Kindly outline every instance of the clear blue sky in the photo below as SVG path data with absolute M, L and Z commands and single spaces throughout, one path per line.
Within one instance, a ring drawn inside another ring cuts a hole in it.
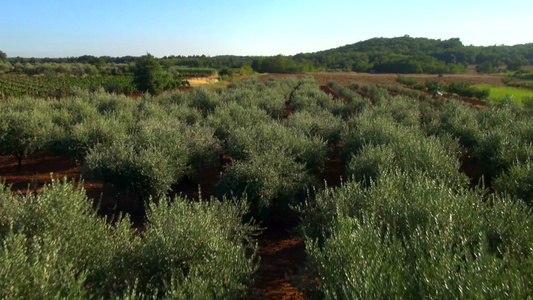
M 330 49 L 375 37 L 393 37 L 406 35 L 442 39 L 457 37 L 466 45 L 511 45 L 533 42 L 533 0 L 493 0 L 387 1 L 331 0 L 327 1 L 275 0 L 178 1 L 164 0 L 141 1 L 107 0 L 80 1 L 76 0 L 0 0 L 0 49 L 9 56 L 36 57 L 61 57 L 87 55 L 103 56 L 143 55 L 147 52 L 159 57 L 167 55 L 271 55 L 282 54 L 286 55 Z

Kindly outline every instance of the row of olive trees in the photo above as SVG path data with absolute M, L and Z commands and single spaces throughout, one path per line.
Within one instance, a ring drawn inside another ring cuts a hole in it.
M 187 299 L 233 299 L 245 296 L 257 266 L 257 260 L 254 254 L 257 246 L 253 238 L 257 231 L 257 227 L 242 223 L 242 217 L 247 211 L 246 202 L 225 201 L 193 202 L 178 197 L 169 202 L 162 198 L 159 205 L 151 205 L 149 211 L 149 221 L 141 234 L 134 233 L 125 219 L 112 225 L 97 216 L 86 196 L 84 190 L 76 189 L 73 183 L 52 181 L 39 195 L 14 194 L 0 182 L 0 299 Z
M 11 100 L 2 104 L 0 154 L 17 156 L 20 168 L 24 158 L 41 149 L 68 155 L 81 163 L 89 176 L 126 191 L 136 204 L 131 210 L 141 212 L 149 198 L 157 199 L 169 193 L 172 187 L 204 167 L 218 163 L 222 153 L 231 156 L 234 163 L 225 169 L 217 186 L 218 196 L 243 195 L 252 201 L 252 215 L 262 214 L 265 222 L 268 218 L 272 207 L 287 212 L 290 206 L 299 202 L 312 185 L 314 175 L 322 169 L 328 149 L 326 139 L 337 136 L 338 128 L 329 128 L 327 122 L 317 123 L 312 115 L 308 113 L 282 121 L 285 103 L 298 83 L 294 78 L 265 85 L 251 79 L 240 88 L 218 93 L 204 89 L 197 89 L 190 93 L 174 92 L 155 97 L 147 96 L 140 100 L 102 93 L 88 93 L 80 91 L 78 96 L 58 101 L 27 98 Z M 310 122 L 324 129 L 308 131 Z M 341 120 L 330 114 L 330 118 L 339 126 Z M 265 192 L 269 184 L 272 191 Z M 325 99 L 313 101 L 332 101 Z M 256 183 L 262 177 L 262 183 Z
M 311 294 L 318 299 L 433 298 L 525 298 L 533 292 L 530 283 L 533 279 L 529 270 L 533 262 L 529 253 L 533 239 L 531 232 L 522 230 L 532 226 L 531 200 L 533 195 L 531 158 L 533 154 L 532 124 L 526 110 L 510 104 L 478 110 L 456 102 L 420 101 L 403 97 L 391 97 L 377 89 L 369 89 L 374 101 L 363 106 L 348 118 L 340 134 L 343 160 L 347 163 L 347 179 L 340 188 L 329 188 L 308 199 L 299 209 L 301 216 L 300 232 L 304 233 L 308 260 L 305 271 L 311 278 L 319 278 L 319 283 Z M 480 188 L 470 189 L 466 175 L 459 171 L 461 163 L 472 162 L 487 179 L 492 179 L 493 194 Z M 343 88 L 333 85 L 338 91 Z
M 1 146 L 2 154 L 24 157 L 41 148 L 69 155 L 84 165 L 87 175 L 124 190 L 136 199 L 137 209 L 161 207 L 172 188 L 184 178 L 207 166 L 221 164 L 221 155 L 232 158 L 221 170 L 215 193 L 220 199 L 235 197 L 251 207 L 236 218 L 259 219 L 263 225 L 287 221 L 296 216 L 301 218 L 301 229 L 305 234 L 309 262 L 308 272 L 320 280 L 318 294 L 326 298 L 459 297 L 498 298 L 505 294 L 521 297 L 531 292 L 526 283 L 532 281 L 526 269 L 532 264 L 527 253 L 533 239 L 521 229 L 531 227 L 531 212 L 524 203 L 531 203 L 531 163 L 533 127 L 526 111 L 510 104 L 479 111 L 455 102 L 421 101 L 406 97 L 390 97 L 387 90 L 377 87 L 362 88 L 373 100 L 360 97 L 353 90 L 331 84 L 344 99 L 336 100 L 322 92 L 311 77 L 299 79 L 269 80 L 264 84 L 252 80 L 232 85 L 221 91 L 198 89 L 186 94 L 178 91 L 135 99 L 102 93 L 79 92 L 76 97 L 61 100 L 15 99 L 1 103 L 1 145 L 19 135 L 28 137 L 18 150 Z M 327 165 L 332 149 L 337 149 L 347 170 L 346 184 L 337 189 L 319 190 L 316 178 Z M 483 190 L 469 191 L 467 177 L 458 171 L 462 162 L 470 159 L 493 184 L 496 194 L 488 197 Z M 137 285 L 142 289 L 163 289 L 172 271 L 157 269 L 155 279 L 141 279 Z M 186 268 L 178 285 L 197 275 L 209 274 L 193 286 L 198 296 L 202 286 L 211 284 L 211 272 Z M 205 253 L 215 256 L 217 243 Z M 197 218 L 188 221 L 213 227 Z M 156 218 L 147 209 L 149 224 Z M 167 264 L 167 259 L 156 256 L 158 263 Z M 10 208 L 6 214 L 13 214 L 21 208 Z M 508 283 L 516 280 L 516 288 Z

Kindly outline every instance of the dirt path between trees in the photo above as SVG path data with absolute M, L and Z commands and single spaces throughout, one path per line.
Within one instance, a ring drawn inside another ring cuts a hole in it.
M 256 280 L 247 299 L 306 299 L 303 293 L 297 287 L 297 283 L 303 280 L 299 274 L 299 269 L 305 262 L 305 250 L 302 238 L 283 230 L 266 230 L 259 238 L 259 244 L 260 248 L 258 252 L 261 258 L 261 263 L 256 275 Z

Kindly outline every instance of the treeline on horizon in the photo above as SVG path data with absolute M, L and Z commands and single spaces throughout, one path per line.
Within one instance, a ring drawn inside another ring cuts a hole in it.
M 476 65 L 479 73 L 491 73 L 503 68 L 510 70 L 519 70 L 522 66 L 533 65 L 533 43 L 510 46 L 503 45 L 485 46 L 464 46 L 458 37 L 446 40 L 422 38 L 415 38 L 407 36 L 391 38 L 376 38 L 328 50 L 311 53 L 303 53 L 292 56 L 237 56 L 227 55 L 210 57 L 205 55 L 185 56 L 165 56 L 159 59 L 161 66 L 166 70 L 177 66 L 195 68 L 214 68 L 212 69 L 251 67 L 254 71 L 264 73 L 293 73 L 315 71 L 344 71 L 390 73 L 427 73 L 434 74 L 467 72 L 468 65 Z M 4 65 L 8 63 L 13 67 L 9 68 L 14 70 L 28 64 L 57 64 L 74 63 L 95 66 L 98 70 L 108 70 L 100 73 L 110 74 L 128 72 L 138 57 L 132 56 L 115 57 L 105 56 L 97 57 L 89 55 L 85 55 L 78 57 L 54 58 L 34 58 L 8 57 L 4 54 Z M 0 66 L 0 74 L 9 70 Z M 113 64 L 113 68 L 108 67 Z

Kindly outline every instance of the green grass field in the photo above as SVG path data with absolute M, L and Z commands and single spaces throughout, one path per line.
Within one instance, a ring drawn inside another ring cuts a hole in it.
M 493 86 L 485 84 L 479 84 L 474 86 L 483 89 L 490 89 L 489 99 L 490 98 L 496 101 L 500 101 L 507 96 L 512 96 L 512 99 L 517 103 L 522 103 L 523 99 L 529 97 L 533 97 L 533 90 L 530 90 L 512 87 L 498 86 Z

